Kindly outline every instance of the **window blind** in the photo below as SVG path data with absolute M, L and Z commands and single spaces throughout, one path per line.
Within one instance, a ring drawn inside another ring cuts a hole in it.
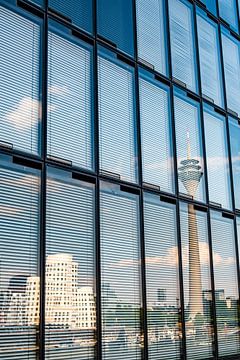
M 59 157 L 71 161 L 74 165 L 89 169 L 93 169 L 93 156 L 92 152 L 93 144 L 93 126 L 92 101 L 91 99 L 92 95 L 91 52 L 90 48 L 85 48 L 77 44 L 50 32 L 49 37 L 48 80 L 48 147 L 47 151 L 49 155 Z
M 141 359 L 141 346 L 143 339 L 140 330 L 140 313 L 141 309 L 140 292 L 140 253 L 138 215 L 138 196 L 120 191 L 109 184 L 102 184 L 100 196 L 100 229 L 101 263 L 102 331 L 102 358 L 112 360 L 122 358 L 130 360 L 134 360 Z
M 46 238 L 46 267 L 45 284 L 46 288 L 45 303 L 45 332 L 46 336 L 45 353 L 45 359 L 94 359 L 96 319 L 94 268 L 95 257 L 94 236 L 94 186 L 71 178 L 71 174 L 59 171 L 49 170 L 47 184 Z
M 136 4 L 137 18 L 138 57 L 144 60 L 148 63 L 153 66 L 155 70 L 167 76 L 167 62 L 166 39 L 164 17 L 164 4 L 162 0 L 137 0 Z
M 120 64 L 99 56 L 98 60 L 99 80 L 99 119 L 100 153 L 100 169 L 121 175 L 121 179 L 129 181 L 135 182 L 137 177 L 136 150 L 135 141 L 136 137 L 135 126 L 135 114 L 133 102 L 134 96 L 133 69 L 128 66 L 125 67 Z
M 39 172 L 22 166 L 13 166 L 7 163 L 1 163 L 0 172 L 0 222 L 1 226 L 0 239 L 0 320 L 0 351 L 2 359 L 23 359 L 37 359 L 38 347 L 37 338 L 39 322 L 39 275 L 38 268 L 39 230 L 38 226 L 39 222 Z
M 148 195 L 145 194 L 144 201 L 144 227 L 146 267 L 146 283 L 148 338 L 148 358 L 151 360 L 157 360 L 169 358 L 176 359 L 180 359 L 180 343 L 181 335 L 179 317 L 179 310 L 180 306 L 179 295 L 178 270 L 178 257 L 177 236 L 176 213 L 175 205 L 171 205 L 160 201 L 158 196 Z
M 40 91 L 39 76 L 40 42 L 40 25 L 8 10 L 0 6 L 0 66 L 1 70 L 0 75 L 0 142 L 4 142 L 12 144 L 18 150 L 36 154 L 40 152 L 39 144 L 40 112 L 39 89 Z
M 169 192 L 173 192 L 173 173 L 171 136 L 170 121 L 170 115 L 169 94 L 167 88 L 162 88 L 144 78 L 140 78 L 139 84 L 140 98 L 140 110 L 141 132 L 142 149 L 143 169 L 143 181 L 160 186 L 162 190 Z
M 237 15 L 236 0 L 227 0 L 229 1 L 223 0 L 218 0 L 219 7 L 219 11 L 220 17 L 222 17 L 237 33 L 238 31 L 238 22 Z
M 239 192 L 240 186 L 240 126 L 236 120 L 232 118 L 229 117 L 229 127 L 230 135 L 231 157 L 232 168 L 233 178 L 234 191 L 235 201 L 235 207 L 240 210 L 240 190 Z

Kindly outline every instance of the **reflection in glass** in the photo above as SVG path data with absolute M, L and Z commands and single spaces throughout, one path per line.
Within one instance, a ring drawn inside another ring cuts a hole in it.
M 144 202 L 144 227 L 145 245 L 146 267 L 147 299 L 148 342 L 148 357 L 150 360 L 171 359 L 180 359 L 181 326 L 179 316 L 180 303 L 179 298 L 178 269 L 178 258 L 177 235 L 176 214 L 175 205 L 168 204 L 160 201 L 158 196 L 145 195 Z
M 200 60 L 201 81 L 202 91 L 203 94 L 212 100 L 219 106 L 223 107 L 222 85 L 221 72 L 219 50 L 219 44 L 218 29 L 217 24 L 209 19 L 202 11 L 198 11 L 197 19 L 198 33 L 199 54 Z
M 152 65 L 155 70 L 167 76 L 167 54 L 166 43 L 165 24 L 164 19 L 165 15 L 164 0 L 137 0 L 136 4 L 137 16 L 137 24 L 138 46 L 138 57 L 143 60 Z
M 176 133 L 177 151 L 178 173 L 179 192 L 180 192 L 198 200 L 205 201 L 205 189 L 203 167 L 202 142 L 200 123 L 199 107 L 198 103 L 186 99 L 176 92 L 174 98 L 175 110 L 175 121 Z
M 35 297 L 35 289 L 39 288 L 38 265 L 38 252 L 39 232 L 38 228 L 39 220 L 39 175 L 38 171 L 19 166 L 15 167 L 2 163 L 0 170 L 0 223 L 1 227 L 0 238 L 0 352 L 0 360 L 10 359 L 14 360 L 19 359 L 37 359 L 38 346 L 37 343 L 37 338 L 39 322 L 39 298 Z
M 237 33 L 238 31 L 238 22 L 237 15 L 236 0 L 218 0 L 219 9 L 219 13 L 220 17 L 224 19 Z
M 226 135 L 226 129 L 225 118 L 215 112 L 209 107 L 205 106 L 204 117 L 206 152 L 207 159 L 208 179 L 209 197 L 209 201 L 220 205 L 225 208 L 231 208 L 230 181 L 229 168 L 228 153 Z
M 15 149 L 36 154 L 40 153 L 39 144 L 40 113 L 39 90 L 39 80 L 40 38 L 40 27 L 39 25 L 0 6 L 0 55 L 0 121 L 0 142 L 12 143 Z
M 182 203 L 180 208 L 181 212 L 180 221 L 181 219 L 181 235 L 183 274 L 185 309 L 186 342 L 187 348 L 187 356 L 191 359 L 206 359 L 212 357 L 212 321 L 211 317 L 212 297 L 212 293 L 210 273 L 210 263 L 208 238 L 207 217 L 206 213 L 195 210 L 194 205 Z
M 233 222 L 233 220 L 222 216 L 222 214 L 212 210 L 211 215 L 212 245 L 213 251 L 214 281 L 215 279 L 215 294 L 218 336 L 219 356 L 225 356 L 239 354 L 239 329 L 238 306 L 239 297 L 238 292 L 237 269 L 236 263 L 235 240 Z
M 160 82 L 155 82 L 149 78 L 142 76 L 139 81 L 140 101 L 140 113 L 142 145 L 143 173 L 143 181 L 152 184 L 160 186 L 163 191 L 172 192 L 174 191 L 173 178 L 172 145 L 170 123 L 171 120 L 170 115 L 169 92 L 167 87 L 158 86 Z
M 83 47 L 75 43 L 69 41 L 51 32 L 50 32 L 48 41 L 49 45 L 48 78 L 48 154 L 54 156 L 69 160 L 75 165 L 85 168 L 91 169 L 93 165 L 92 154 L 92 131 L 91 70 L 91 48 Z
M 46 254 L 46 268 L 45 283 L 46 289 L 45 312 L 46 341 L 45 350 L 45 359 L 67 359 L 86 360 L 94 359 L 94 355 L 96 320 L 94 264 L 94 186 L 77 180 L 73 180 L 69 174 L 55 170 L 49 173 L 47 184 Z
M 170 0 L 169 3 L 170 28 L 171 42 L 172 64 L 172 73 L 174 77 L 185 83 L 188 88 L 193 91 L 197 93 L 197 81 L 195 67 L 195 55 L 194 32 L 193 26 L 194 26 L 192 9 L 192 5 L 187 2 L 183 0 Z
M 99 98 L 99 121 L 100 143 L 100 168 L 105 171 L 121 175 L 121 179 L 133 182 L 136 182 L 137 174 L 136 149 L 135 111 L 134 106 L 134 75 L 132 67 L 125 65 L 112 59 L 99 56 L 98 60 L 99 78 L 99 88 L 98 92 Z
M 240 88 L 240 63 L 239 42 L 226 31 L 222 30 L 222 42 L 223 56 L 224 70 L 226 89 L 227 107 L 235 112 L 240 115 L 240 102 L 239 98 Z
M 140 331 L 140 312 L 141 308 L 140 295 L 140 249 L 138 210 L 138 196 L 120 191 L 118 186 L 102 183 L 100 198 L 100 231 L 101 253 L 101 289 L 102 323 L 103 359 L 113 360 L 124 359 L 134 360 L 141 359 L 141 349 L 143 345 L 143 336 Z
M 235 203 L 235 207 L 240 210 L 240 125 L 237 120 L 230 118 L 229 117 L 230 142 L 231 148 L 231 160 L 232 164 L 233 180 L 234 189 Z

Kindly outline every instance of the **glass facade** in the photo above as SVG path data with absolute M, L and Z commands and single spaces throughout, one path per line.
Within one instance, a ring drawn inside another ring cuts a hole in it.
M 239 0 L 81 0 L 77 1 L 37 0 L 0 0 L 0 360 L 63 360 L 67 359 L 86 360 L 234 360 L 240 357 L 240 314 L 239 310 L 240 254 L 240 114 Z

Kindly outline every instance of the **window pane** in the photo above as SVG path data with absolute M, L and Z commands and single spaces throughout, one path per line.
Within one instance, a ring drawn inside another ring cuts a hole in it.
M 168 73 L 167 66 L 167 52 L 166 45 L 165 22 L 165 9 L 163 0 L 137 0 L 136 4 L 137 10 L 137 23 L 138 45 L 138 57 L 142 59 L 153 66 L 155 70 L 165 75 Z
M 97 0 L 98 31 L 99 35 L 100 35 L 109 40 L 121 50 L 126 53 L 133 56 L 134 54 L 133 26 L 133 14 L 132 1 L 126 0 Z
M 92 0 L 69 0 L 65 1 L 61 0 L 48 0 L 48 6 L 63 15 L 79 27 L 87 31 L 87 32 L 91 32 L 93 31 L 92 27 L 93 27 L 92 23 L 93 13 L 92 4 Z
M 230 118 L 229 121 L 230 138 L 231 150 L 231 157 L 232 163 L 233 179 L 234 189 L 235 203 L 235 207 L 239 209 L 240 211 L 240 126 L 236 120 Z
M 22 166 L 10 166 L 6 163 L 2 163 L 0 169 L 0 223 L 1 227 L 0 238 L 0 336 L 1 340 L 0 345 L 0 358 L 13 360 L 22 359 L 37 359 L 38 346 L 37 342 L 37 338 L 39 322 L 39 292 L 40 288 L 38 266 L 38 250 L 39 232 L 38 228 L 39 208 L 39 190 L 40 184 L 38 172 Z
M 216 0 L 201 0 L 201 2 L 205 5 L 207 9 L 215 15 L 216 15 L 217 10 L 216 9 Z
M 203 13 L 199 11 L 197 16 L 198 34 L 199 51 L 200 61 L 201 83 L 203 96 L 204 95 L 213 100 L 219 106 L 223 107 L 222 84 L 221 73 L 220 60 L 219 53 L 218 30 L 217 24 L 209 20 Z
M 134 71 L 130 66 L 121 64 L 122 63 L 99 55 L 98 61 L 99 79 L 99 88 L 98 92 L 99 98 L 99 120 L 100 142 L 100 167 L 102 170 L 118 174 L 125 180 L 135 182 L 137 177 L 136 148 L 135 143 L 136 139 L 135 126 L 134 91 Z
M 219 204 L 223 207 L 228 209 L 232 207 L 231 201 L 230 186 L 229 164 L 228 159 L 228 155 L 226 135 L 226 128 L 225 119 L 222 115 L 218 115 L 209 107 L 205 106 L 204 117 L 205 135 L 208 177 L 209 197 L 210 202 L 213 202 Z
M 118 187 L 108 184 L 102 185 L 100 200 L 100 230 L 101 252 L 101 273 L 102 319 L 103 359 L 116 360 L 121 358 L 125 359 L 134 360 L 141 359 L 141 352 L 142 336 L 140 332 L 140 312 L 141 308 L 140 293 L 140 260 L 138 220 L 138 196 L 120 191 Z
M 185 83 L 187 87 L 193 91 L 197 92 L 197 80 L 195 70 L 195 50 L 194 37 L 193 18 L 192 5 L 184 1 L 178 0 L 170 0 L 169 3 L 170 29 L 171 41 L 172 63 L 172 73 L 174 77 Z
M 147 297 L 148 342 L 148 356 L 149 360 L 180 359 L 180 340 L 181 338 L 179 313 L 180 309 L 178 275 L 178 258 L 177 235 L 176 214 L 175 205 L 171 205 L 160 201 L 159 196 L 145 195 L 144 204 L 144 225 L 145 245 L 146 267 Z
M 240 102 L 239 98 L 240 88 L 240 62 L 239 49 L 239 45 L 238 41 L 224 31 L 222 31 L 222 39 L 223 57 L 225 78 L 226 88 L 227 104 L 228 108 L 229 108 L 235 112 L 240 115 Z
M 92 59 L 91 48 L 82 46 L 50 32 L 49 37 L 48 84 L 48 153 L 49 155 L 71 160 L 73 164 L 85 168 L 91 169 L 93 166 L 92 141 L 92 103 L 91 99 L 92 93 Z
M 220 17 L 224 19 L 237 33 L 238 31 L 238 24 L 237 15 L 236 0 L 218 0 L 219 6 L 219 11 Z
M 49 174 L 47 184 L 47 209 L 46 232 L 46 276 L 45 280 L 46 288 L 45 316 L 46 336 L 46 359 L 94 359 L 94 354 L 96 319 L 94 268 L 94 186 L 71 178 L 71 174 L 52 170 Z
M 141 125 L 142 147 L 143 171 L 143 181 L 152 184 L 160 186 L 163 191 L 174 192 L 173 175 L 172 148 L 172 144 L 170 124 L 171 119 L 170 116 L 169 91 L 167 87 L 161 87 L 149 77 L 149 78 L 142 76 L 139 81 L 140 93 L 140 111 Z
M 212 321 L 211 317 L 212 309 L 212 293 L 210 271 L 209 242 L 208 239 L 207 214 L 203 212 L 195 210 L 194 205 L 181 203 L 181 241 L 182 247 L 183 269 L 184 294 L 185 304 L 185 314 L 187 353 L 188 359 L 206 359 L 212 357 Z
M 222 217 L 221 213 L 211 211 L 211 218 L 212 239 L 213 253 L 214 276 L 215 280 L 215 290 L 218 336 L 219 356 L 224 356 L 228 355 L 239 354 L 239 330 L 238 307 L 238 302 L 239 298 L 238 293 L 238 289 L 237 274 L 234 231 L 233 220 Z
M 199 104 L 186 98 L 176 91 L 174 98 L 175 110 L 175 122 L 176 132 L 177 152 L 178 174 L 179 191 L 182 193 L 187 195 L 192 198 L 203 201 L 205 200 L 205 182 L 203 170 L 204 170 L 203 163 L 202 140 L 199 109 Z
M 16 149 L 36 154 L 40 153 L 39 144 L 40 112 L 39 91 L 39 75 L 40 43 L 40 26 L 26 18 L 24 18 L 0 6 L 0 66 L 1 70 L 0 75 L 0 141 L 13 144 Z

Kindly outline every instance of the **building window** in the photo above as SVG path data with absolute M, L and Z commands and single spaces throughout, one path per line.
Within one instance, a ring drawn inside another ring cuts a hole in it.
M 165 4 L 163 0 L 137 0 L 136 4 L 137 12 L 137 21 L 138 55 L 139 60 L 148 65 L 155 70 L 160 73 L 166 75 L 168 74 L 167 55 L 166 33 L 165 12 Z
M 100 143 L 100 170 L 116 174 L 126 181 L 137 182 L 136 135 L 134 96 L 134 69 L 130 66 L 120 61 L 116 60 L 114 56 L 110 56 L 107 52 L 100 51 L 98 59 L 98 65 L 99 87 L 98 91 L 99 99 L 99 121 Z
M 222 89 L 223 87 L 221 75 L 222 73 L 220 64 L 219 47 L 219 43 L 218 28 L 217 24 L 209 19 L 202 10 L 198 9 L 197 19 L 198 35 L 199 50 L 202 93 L 206 98 L 221 107 L 224 107 L 223 100 L 223 96 Z
M 144 226 L 146 266 L 146 281 L 147 287 L 146 291 L 147 301 L 148 339 L 148 358 L 151 360 L 167 359 L 165 358 L 178 359 L 180 356 L 180 343 L 181 337 L 179 313 L 180 309 L 180 300 L 178 274 L 178 257 L 177 236 L 176 213 L 175 205 L 165 203 L 161 201 L 158 196 L 144 194 Z
M 204 116 L 205 138 L 206 147 L 207 165 L 208 180 L 209 196 L 209 201 L 228 209 L 232 209 L 231 198 L 230 179 L 229 170 L 228 151 L 227 146 L 226 131 L 226 127 L 225 118 L 217 113 L 209 106 L 205 105 L 204 108 Z
M 240 125 L 237 120 L 230 118 L 229 117 L 230 142 L 231 146 L 231 158 L 233 177 L 234 192 L 235 200 L 235 207 L 240 210 L 240 157 Z
M 194 33 L 193 10 L 192 5 L 188 2 L 184 0 L 170 0 L 169 3 L 170 29 L 171 50 L 172 56 L 172 73 L 173 77 L 180 81 L 184 84 L 191 90 L 198 93 L 197 85 L 196 64 L 195 44 L 194 39 Z
M 0 114 L 0 142 L 15 149 L 29 153 L 36 154 L 40 154 L 40 129 L 41 113 L 39 72 L 40 66 L 40 23 L 33 21 L 28 17 L 24 17 L 0 6 L 0 36 L 1 40 L 0 47 Z
M 138 208 L 138 196 L 120 190 L 119 186 L 106 183 L 102 183 L 100 197 L 100 233 L 101 255 L 101 285 L 102 307 L 102 321 L 103 359 L 124 358 L 133 360 L 141 359 L 141 346 L 142 338 L 140 332 L 140 254 Z
M 218 0 L 219 7 L 219 11 L 220 17 L 228 23 L 231 27 L 231 28 L 237 32 L 238 32 L 238 28 L 237 9 L 236 0 Z
M 48 78 L 48 156 L 63 158 L 70 161 L 75 165 L 84 168 L 93 169 L 93 113 L 92 106 L 93 102 L 92 79 L 92 52 L 91 47 L 68 38 L 60 36 L 53 32 L 50 32 L 48 41 L 49 45 Z
M 141 139 L 142 145 L 143 175 L 143 181 L 152 184 L 159 186 L 163 190 L 169 192 L 174 192 L 174 180 L 172 156 L 172 146 L 171 123 L 170 101 L 169 88 L 154 80 L 154 79 L 149 73 L 142 71 L 140 75 L 139 83 L 140 101 Z

